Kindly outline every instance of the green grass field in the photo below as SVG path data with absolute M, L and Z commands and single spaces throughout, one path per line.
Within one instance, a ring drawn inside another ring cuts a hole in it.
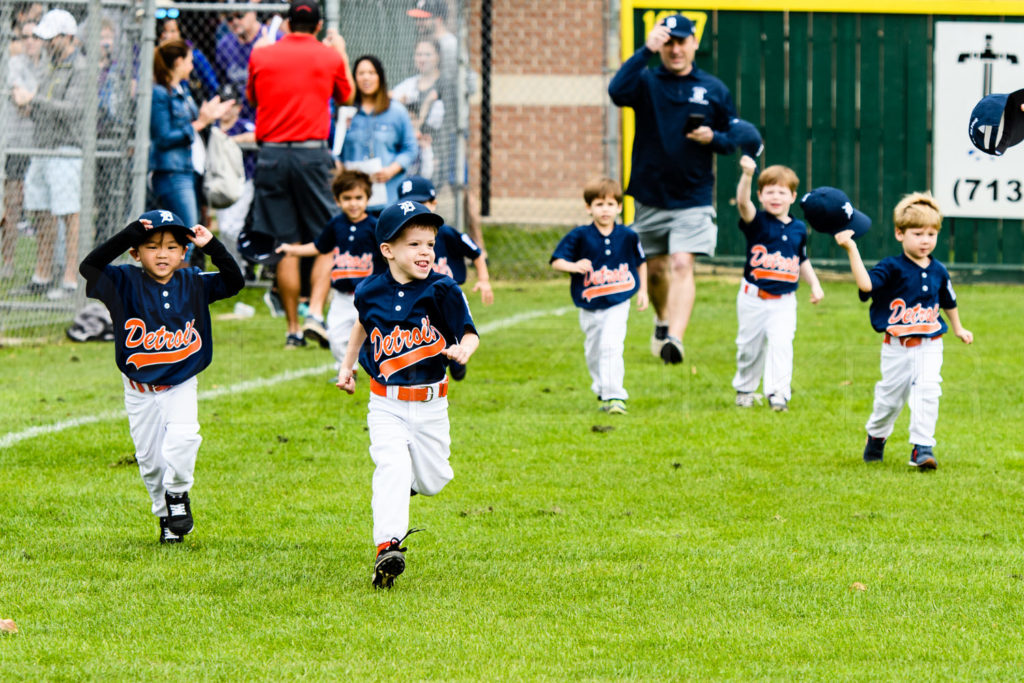
M 472 300 L 483 343 L 451 397 L 454 480 L 437 498 L 412 498 L 412 524 L 427 530 L 408 539 L 408 568 L 389 593 L 371 589 L 370 489 L 365 378 L 352 398 L 328 383 L 330 355 L 318 349 L 283 352 L 283 321 L 270 319 L 254 289 L 240 296 L 258 308 L 253 320 L 215 320 L 215 364 L 200 376 L 202 445 L 192 494 L 197 527 L 182 546 L 162 547 L 136 467 L 122 402 L 110 344 L 0 348 L 0 617 L 17 621 L 19 633 L 0 635 L 0 670 L 5 680 L 662 680 L 1010 680 L 1024 678 L 1024 555 L 1021 551 L 1024 454 L 1020 441 L 1024 347 L 1019 287 L 963 286 L 958 289 L 963 323 L 977 336 L 972 347 L 947 337 L 935 474 L 908 469 L 907 412 L 900 417 L 883 465 L 868 468 L 860 459 L 881 345 L 850 282 L 825 282 L 826 300 L 812 308 L 801 289 L 792 410 L 783 414 L 733 407 L 735 278 L 702 279 L 683 366 L 665 367 L 648 352 L 651 313 L 632 313 L 626 358 L 629 416 L 603 416 L 591 394 L 567 280 L 496 286 L 497 304 L 486 310 Z M 309 372 L 282 382 L 283 372 Z

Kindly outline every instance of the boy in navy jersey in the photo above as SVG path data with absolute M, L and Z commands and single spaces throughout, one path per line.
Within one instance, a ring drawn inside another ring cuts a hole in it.
M 795 293 L 801 276 L 811 285 L 811 304 L 818 304 L 824 294 L 807 254 L 807 229 L 805 223 L 789 216 L 790 208 L 797 198 L 798 176 L 789 168 L 778 164 L 764 168 L 758 179 L 758 199 L 763 209 L 757 210 L 750 198 L 751 181 L 757 166 L 755 159 L 746 154 L 740 158 L 741 174 L 735 193 L 740 216 L 739 227 L 746 237 L 747 245 L 743 279 L 737 297 L 737 370 L 732 383 L 736 393 L 736 406 L 752 408 L 756 399 L 755 391 L 763 378 L 763 389 L 773 411 L 786 411 L 790 400 L 797 307 Z
M 477 281 L 472 291 L 480 293 L 482 303 L 486 306 L 492 304 L 494 299 L 485 256 L 480 248 L 469 235 L 460 232 L 445 223 L 439 228 L 434 247 L 435 256 L 433 270 L 453 278 L 460 286 L 465 283 L 467 275 L 465 260 L 470 259 L 477 270 Z M 433 212 L 437 209 L 436 191 L 432 182 L 421 176 L 408 176 L 399 187 L 397 199 L 420 202 Z M 452 379 L 460 381 L 466 377 L 466 367 L 453 361 L 448 367 Z
M 213 358 L 209 303 L 236 295 L 245 284 L 242 272 L 225 247 L 201 224 L 188 229 L 171 211 L 157 210 L 148 212 L 92 251 L 83 261 L 79 269 L 87 284 L 86 294 L 102 301 L 110 311 L 115 335 L 115 361 L 122 374 L 126 409 L 140 473 L 152 499 L 152 512 L 160 519 L 160 543 L 177 543 L 194 528 L 189 496 L 198 449 L 202 440 L 197 419 L 197 374 L 208 366 Z M 209 255 L 220 272 L 208 273 L 194 267 L 181 267 L 189 241 Z M 126 250 L 142 267 L 109 265 Z
M 368 415 L 370 454 L 376 466 L 372 482 L 373 540 L 377 547 L 372 583 L 377 588 L 389 588 L 405 567 L 403 540 L 409 533 L 409 494 L 437 495 L 451 479 L 446 367 L 450 361 L 465 365 L 480 343 L 464 295 L 452 278 L 432 271 L 435 238 L 444 219 L 417 202 L 400 201 L 381 212 L 375 233 L 388 269 L 365 280 L 355 290 L 355 304 L 358 314 L 336 384 L 351 395 L 355 388 L 354 366 L 357 358 L 371 382 Z
M 584 196 L 587 211 L 593 218 L 592 224 L 575 227 L 559 242 L 549 261 L 553 269 L 571 274 L 571 292 L 574 303 L 579 309 L 579 321 L 585 336 L 584 346 L 587 366 L 592 379 L 591 389 L 602 403 L 600 409 L 611 414 L 626 414 L 628 394 L 624 387 L 624 365 L 623 356 L 629 309 L 629 300 L 637 293 L 638 310 L 646 310 L 648 303 L 645 254 L 635 231 L 615 222 L 621 210 L 622 186 L 612 178 L 599 178 L 585 185 Z
M 954 291 L 946 268 L 931 256 L 943 218 L 938 204 L 930 194 L 918 192 L 904 197 L 894 209 L 895 238 L 904 246 L 901 256 L 884 258 L 869 272 L 865 267 L 853 238 L 853 229 L 836 233 L 835 241 L 847 251 L 861 300 L 871 300 L 870 317 L 873 328 L 884 335 L 881 353 L 881 380 L 876 384 L 872 413 L 866 425 L 867 437 L 863 458 L 868 463 L 882 461 L 885 443 L 904 404 L 910 404 L 910 440 L 912 447 L 909 465 L 924 470 L 938 467 L 933 451 L 939 404 L 943 347 L 942 336 L 949 328 L 940 314 L 940 309 L 948 316 L 953 333 L 966 344 L 973 343 L 973 334 L 961 325 Z
M 329 279 L 332 298 L 326 324 L 322 319 L 322 295 L 312 294 L 310 304 L 312 313 L 305 319 L 303 335 L 328 346 L 339 365 L 343 357 L 352 327 L 357 319 L 353 298 L 356 286 L 375 272 L 382 272 L 386 267 L 378 248 L 374 232 L 377 220 L 368 214 L 366 209 L 372 186 L 368 175 L 360 171 L 346 170 L 336 175 L 332 183 L 332 191 L 342 212 L 331 219 L 315 241 L 303 244 L 281 244 L 276 252 L 302 257 L 330 254 L 332 259 Z

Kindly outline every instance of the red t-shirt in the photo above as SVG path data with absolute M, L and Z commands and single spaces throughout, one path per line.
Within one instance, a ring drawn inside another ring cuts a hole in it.
M 274 44 L 253 50 L 250 57 L 247 96 L 256 106 L 255 134 L 258 142 L 291 142 L 309 140 L 327 140 L 330 128 L 329 99 L 333 96 L 339 104 L 348 98 L 352 91 L 352 85 L 345 65 L 341 57 L 334 48 L 322 44 L 311 34 L 293 33 L 286 35 Z

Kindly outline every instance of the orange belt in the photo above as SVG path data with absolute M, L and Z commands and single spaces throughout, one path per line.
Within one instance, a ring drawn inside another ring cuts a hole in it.
M 438 385 L 436 390 L 434 385 L 422 387 L 418 387 L 398 386 L 396 399 L 404 401 L 429 401 L 435 398 L 444 397 L 447 395 L 448 387 L 448 381 L 444 380 Z M 373 394 L 384 397 L 388 397 L 388 386 L 382 384 L 371 378 L 370 381 L 370 389 Z
M 766 300 L 773 300 L 780 299 L 788 295 L 780 295 L 769 293 L 760 288 L 756 288 L 756 294 L 758 298 Z M 743 290 L 745 294 L 750 294 L 753 292 L 750 291 L 753 286 L 748 283 L 744 283 L 744 287 Z
M 162 392 L 172 387 L 174 385 L 156 385 L 141 383 L 131 379 L 129 379 L 129 383 L 132 388 L 142 393 L 151 392 Z
M 894 336 L 887 332 L 884 338 L 884 343 L 896 343 L 907 348 L 912 348 L 920 345 L 925 342 L 940 339 L 943 335 L 938 335 L 934 337 L 926 337 L 916 336 L 898 337 Z

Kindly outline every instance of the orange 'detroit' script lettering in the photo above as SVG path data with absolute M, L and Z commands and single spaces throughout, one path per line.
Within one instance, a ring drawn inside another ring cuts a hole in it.
M 381 375 L 386 379 L 395 373 L 420 361 L 441 354 L 446 346 L 446 341 L 438 329 L 430 324 L 429 317 L 425 316 L 421 319 L 421 326 L 409 330 L 403 329 L 396 325 L 390 333 L 384 335 L 378 328 L 374 328 L 370 334 L 374 360 L 378 362 Z
M 588 302 L 598 297 L 611 295 L 616 293 L 630 291 L 635 287 L 635 281 L 627 263 L 623 263 L 614 269 L 609 269 L 606 265 L 598 270 L 589 272 L 584 275 L 582 297 Z
M 901 298 L 897 298 L 890 303 L 890 314 L 886 331 L 893 336 L 897 337 L 911 335 L 926 335 L 934 333 L 940 330 L 942 326 L 939 317 L 939 304 L 929 307 L 922 307 L 920 303 L 912 307 L 908 307 L 905 300 Z
M 144 321 L 132 317 L 125 322 L 126 337 L 124 346 L 128 349 L 135 349 L 140 347 L 145 350 L 134 352 L 127 358 L 126 363 L 133 365 L 138 369 L 152 365 L 169 364 L 184 360 L 202 349 L 202 340 L 195 326 L 194 319 L 185 324 L 184 329 L 169 331 L 164 325 L 154 331 L 148 331 Z
M 331 272 L 331 281 L 346 279 L 356 279 L 368 277 L 373 274 L 373 256 L 370 252 L 357 256 L 347 252 L 341 253 L 336 247 Z

